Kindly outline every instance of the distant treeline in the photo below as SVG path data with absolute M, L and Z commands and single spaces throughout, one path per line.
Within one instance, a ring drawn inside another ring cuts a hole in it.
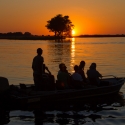
M 40 35 L 42 36 L 38 35 L 33 35 L 29 32 L 21 33 L 23 32 L 15 32 L 11 33 L 13 32 L 10 32 L 6 33 L 0 33 L 0 39 L 10 39 L 25 40 L 47 40 L 62 39 L 66 37 L 58 37 L 47 35 L 48 36 Z M 108 34 L 110 35 L 85 35 L 73 36 L 76 37 L 84 37 L 82 38 L 86 37 L 84 38 L 91 37 L 125 37 L 125 34 L 120 34 L 112 35 Z
M 97 35 L 80 35 L 76 37 L 125 37 L 125 34 L 117 34 L 113 35 L 107 34 L 101 35 L 95 34 Z
M 38 35 L 33 35 L 29 32 L 21 33 L 23 32 L 15 32 L 11 33 L 13 32 L 9 32 L 7 33 L 0 33 L 0 39 L 10 39 L 23 40 L 47 40 L 51 39 L 49 40 L 53 39 L 57 39 L 57 37 L 48 35 L 47 36 L 41 35 L 42 36 Z

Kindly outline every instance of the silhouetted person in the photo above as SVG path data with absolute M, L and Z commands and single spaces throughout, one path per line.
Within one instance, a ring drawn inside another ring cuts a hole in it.
M 71 76 L 72 80 L 72 84 L 74 88 L 82 88 L 84 84 L 82 76 L 79 74 L 79 69 L 78 65 L 75 65 L 74 67 L 74 71 L 75 71 Z
M 71 76 L 73 80 L 77 80 L 82 82 L 83 80 L 82 76 L 79 74 L 79 69 L 78 65 L 75 65 L 74 67 L 74 71 L 75 71 Z
M 86 61 L 81 61 L 79 67 L 79 72 L 78 73 L 82 76 L 83 82 L 87 82 L 87 79 L 84 72 L 85 62 Z
M 43 52 L 44 51 L 40 48 L 38 48 L 37 51 L 37 57 L 36 55 L 33 59 L 32 66 L 33 72 L 34 82 L 36 90 L 40 90 L 39 89 L 42 83 L 42 78 L 43 70 L 43 66 L 44 58 L 41 56 Z
M 54 90 L 55 88 L 55 80 L 54 75 L 52 75 L 48 68 L 44 63 L 43 65 L 43 73 L 42 78 L 43 76 L 43 80 L 45 83 L 45 90 Z M 46 73 L 46 71 L 47 71 L 47 72 Z
M 98 79 L 102 77 L 102 76 L 96 69 L 96 63 L 92 63 L 90 66 L 89 70 L 87 70 L 87 74 L 90 84 L 94 85 L 98 85 L 96 86 L 100 85 L 100 79 Z
M 61 70 L 58 71 L 57 78 L 57 88 L 64 89 L 69 87 L 70 81 L 70 76 L 66 68 L 67 68 L 64 63 L 60 63 L 62 64 L 59 64 L 59 69 Z
M 63 65 L 65 68 L 65 72 L 69 74 L 70 75 L 72 75 L 68 72 L 67 68 L 64 63 L 60 63 L 59 66 L 60 71 L 59 69 L 58 74 L 61 72 L 62 68 Z

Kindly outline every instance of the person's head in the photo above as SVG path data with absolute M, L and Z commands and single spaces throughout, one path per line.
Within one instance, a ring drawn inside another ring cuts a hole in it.
M 93 63 L 90 65 L 90 69 L 96 69 L 96 63 Z
M 42 54 L 43 50 L 40 48 L 37 49 L 37 54 L 40 55 Z
M 60 63 L 62 64 L 59 64 L 59 68 L 61 71 L 65 71 L 67 67 L 66 67 L 64 63 Z
M 60 63 L 59 66 L 60 71 L 61 70 L 62 66 L 66 64 L 63 63 Z
M 74 69 L 76 73 L 79 69 L 78 65 L 75 65 L 74 68 Z
M 85 61 L 81 61 L 79 67 L 80 68 L 84 68 L 85 64 Z

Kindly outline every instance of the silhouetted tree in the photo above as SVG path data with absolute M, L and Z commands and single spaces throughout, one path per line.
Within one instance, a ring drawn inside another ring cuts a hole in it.
M 24 35 L 26 36 L 30 36 L 33 35 L 29 32 L 25 32 Z
M 16 36 L 22 36 L 24 34 L 21 32 L 14 32 L 13 34 Z
M 48 30 L 49 28 L 50 32 L 54 32 L 55 34 L 55 36 L 60 37 L 65 36 L 63 35 L 67 35 L 70 36 L 71 34 L 71 30 L 72 30 L 74 26 L 71 21 L 70 22 L 69 16 L 63 16 L 60 14 L 58 14 L 58 15 L 52 18 L 50 19 L 52 20 L 47 21 L 47 25 L 46 26 Z

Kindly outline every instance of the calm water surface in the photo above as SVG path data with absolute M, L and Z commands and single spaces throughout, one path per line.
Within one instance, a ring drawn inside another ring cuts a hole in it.
M 40 46 L 43 50 L 43 56 L 46 64 L 56 79 L 56 76 L 59 69 L 58 67 L 59 63 L 64 62 L 67 67 L 69 72 L 73 73 L 73 66 L 83 60 L 86 62 L 85 71 L 87 70 L 92 62 L 97 62 L 97 68 L 102 75 L 113 75 L 119 77 L 125 77 L 125 38 L 118 38 L 75 38 L 69 39 L 62 41 L 40 40 L 0 40 L 0 76 L 4 76 L 4 77 L 8 78 L 10 84 L 17 84 L 22 83 L 31 84 L 33 83 L 32 72 L 31 66 L 33 57 L 36 55 L 36 49 Z M 94 109 L 91 109 L 88 104 L 84 105 L 84 109 L 75 110 L 70 107 L 68 111 L 52 110 L 54 111 L 44 111 L 47 117 L 43 120 L 41 120 L 41 124 L 48 125 L 56 125 L 61 124 L 74 125 L 78 124 L 97 125 L 105 124 L 106 125 L 116 125 L 121 124 L 119 125 L 125 124 L 125 111 L 124 102 L 125 86 L 123 86 L 121 90 L 123 94 L 123 99 L 118 100 L 114 100 L 109 104 L 105 103 L 98 106 Z M 9 112 L 10 117 L 10 121 L 7 125 L 28 125 L 26 124 L 35 125 L 33 124 L 39 125 L 35 123 L 36 119 L 43 117 L 43 116 L 36 117 L 33 111 L 16 111 L 18 110 Z

